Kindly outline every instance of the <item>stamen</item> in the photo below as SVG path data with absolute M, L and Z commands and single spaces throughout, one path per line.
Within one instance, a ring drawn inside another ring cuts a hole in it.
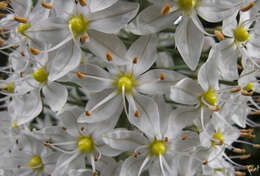
M 183 136 L 182 139 L 182 140 L 186 140 L 187 138 L 187 136 Z
M 62 128 L 61 126 L 62 130 L 66 131 L 68 129 L 66 127 L 62 126 Z
M 23 72 L 20 72 L 20 77 L 23 77 Z
M 80 79 L 82 79 L 86 77 L 85 75 L 79 72 L 77 72 L 77 77 Z
M 236 171 L 235 172 L 235 176 L 246 176 L 246 172 Z
M 49 9 L 52 9 L 54 7 L 50 4 L 48 4 L 42 1 L 41 3 L 42 7 Z
M 251 2 L 249 5 L 240 9 L 242 12 L 245 12 L 251 9 L 255 4 L 254 2 Z
M 232 150 L 234 153 L 245 153 L 247 151 L 245 149 L 235 148 Z
M 81 38 L 81 42 L 84 43 L 85 43 L 88 37 L 87 35 L 83 35 Z
M 6 9 L 8 5 L 8 3 L 6 2 L 0 2 L 0 10 L 6 10 Z
M 27 19 L 20 17 L 16 17 L 15 15 L 14 20 L 20 23 L 27 23 Z
M 78 0 L 79 4 L 82 6 L 86 6 L 87 4 L 86 0 Z
M 163 9 L 161 10 L 161 14 L 165 16 L 169 14 L 170 12 L 171 7 L 169 3 L 166 3 Z
M 160 80 L 165 80 L 165 76 L 164 73 L 161 73 L 160 76 Z
M 253 92 L 251 92 L 243 91 L 240 93 L 245 96 L 251 96 L 255 93 Z
M 253 147 L 259 149 L 260 149 L 260 144 L 253 144 Z
M 40 51 L 34 48 L 30 48 L 30 52 L 34 55 L 39 55 L 40 53 Z
M 138 152 L 135 152 L 134 155 L 135 158 L 138 158 Z
M 87 116 L 91 116 L 91 113 L 89 111 L 85 111 L 85 115 Z
M 202 164 L 204 165 L 208 165 L 208 161 L 203 161 Z
M 220 107 L 219 106 L 215 106 L 215 107 L 210 108 L 210 110 L 215 112 L 220 110 Z
M 109 62 L 113 60 L 113 59 L 110 53 L 108 51 L 106 54 L 106 58 Z
M 238 92 L 242 90 L 242 87 L 235 87 L 237 88 L 232 88 L 230 91 L 230 93 L 234 93 Z
M 137 118 L 140 117 L 140 114 L 138 110 L 136 110 L 134 114 L 136 118 L 137 116 Z
M 242 137 L 250 139 L 253 139 L 257 136 L 255 135 L 246 133 L 242 133 L 241 132 L 240 137 Z
M 164 141 L 167 142 L 169 141 L 168 137 L 165 137 Z
M 25 54 L 23 50 L 21 53 L 21 56 L 25 56 Z
M 138 60 L 138 58 L 136 56 L 133 60 L 133 64 L 137 64 Z
M 46 147 L 50 147 L 51 145 L 52 144 L 48 141 L 44 143 L 45 148 Z
M 252 156 L 249 154 L 245 155 L 241 155 L 235 156 L 228 156 L 232 159 L 241 159 L 241 160 L 250 158 Z
M 219 40 L 221 41 L 225 39 L 225 38 L 222 32 L 217 30 L 214 30 L 214 33 L 215 35 L 218 39 Z

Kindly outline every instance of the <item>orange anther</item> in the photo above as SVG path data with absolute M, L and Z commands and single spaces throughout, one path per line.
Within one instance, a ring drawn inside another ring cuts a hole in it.
M 52 9 L 54 7 L 50 4 L 48 4 L 42 1 L 41 3 L 42 7 L 49 9 Z
M 40 50 L 38 50 L 34 48 L 30 48 L 30 52 L 34 55 L 39 55 L 40 54 Z
M 182 140 L 186 140 L 187 138 L 187 136 L 183 136 L 182 139 Z
M 85 75 L 79 72 L 77 72 L 77 76 L 80 80 L 81 79 L 85 78 Z
M 137 117 L 140 117 L 140 114 L 138 110 L 136 110 L 134 114 L 136 118 Z
M 215 35 L 218 39 L 219 40 L 221 41 L 225 39 L 225 38 L 222 32 L 217 30 L 214 30 L 214 33 Z
M 164 15 L 168 15 L 170 12 L 171 7 L 169 3 L 166 3 L 162 10 L 161 9 L 161 14 Z
M 0 2 L 0 10 L 6 10 L 6 9 L 8 5 L 8 3 L 4 1 L 2 2 Z
M 138 152 L 134 153 L 134 157 L 137 158 L 138 158 L 138 153 L 136 153 Z
M 219 106 L 215 106 L 215 107 L 210 108 L 210 110 L 215 112 L 220 110 L 220 107 Z
M 161 73 L 160 76 L 160 80 L 165 80 L 165 76 L 164 73 Z
M 241 94 L 245 96 L 252 96 L 254 92 L 252 92 L 242 91 Z
M 137 64 L 138 60 L 138 58 L 136 56 L 133 60 L 133 64 Z
M 165 137 L 164 141 L 167 142 L 169 141 L 168 137 Z
M 85 43 L 88 37 L 87 35 L 83 35 L 81 38 L 81 42 L 84 43 Z
M 106 58 L 108 61 L 112 61 L 113 58 L 112 57 L 110 53 L 108 51 L 106 54 Z
M 240 9 L 242 12 L 245 12 L 251 9 L 255 4 L 254 2 L 251 2 L 249 5 Z
M 230 89 L 231 94 L 232 93 L 235 93 L 241 91 L 242 88 L 241 87 L 238 87 Z
M 16 17 L 15 15 L 14 20 L 20 23 L 27 23 L 27 19 L 20 17 Z
M 87 116 L 91 116 L 91 113 L 89 111 L 85 111 L 85 115 Z
M 78 0 L 79 4 L 82 6 L 86 6 L 87 4 L 86 0 Z

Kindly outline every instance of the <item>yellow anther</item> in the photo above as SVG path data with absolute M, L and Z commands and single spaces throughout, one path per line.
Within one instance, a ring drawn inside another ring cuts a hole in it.
M 178 0 L 178 6 L 180 10 L 182 10 L 186 13 L 190 13 L 192 9 L 196 7 L 198 4 L 198 0 Z
M 207 92 L 202 95 L 204 100 L 210 105 L 215 106 L 217 105 L 217 102 L 218 98 L 215 92 L 212 88 L 209 88 Z
M 33 74 L 33 78 L 40 83 L 46 83 L 46 82 L 48 78 L 48 73 L 44 68 L 40 68 L 36 70 Z
M 42 7 L 49 9 L 52 9 L 54 7 L 50 4 L 48 4 L 42 1 L 41 3 Z
M 245 87 L 242 89 L 246 91 L 248 92 L 256 90 L 255 89 L 254 85 L 252 84 L 254 83 L 250 83 Z
M 155 139 L 151 145 L 151 154 L 154 155 L 158 156 L 162 155 L 166 152 L 167 148 L 167 147 L 164 142 L 165 141 L 158 141 Z
M 23 35 L 25 35 L 25 33 L 31 26 L 31 24 L 29 23 L 25 23 L 27 24 L 22 24 L 17 27 L 17 32 L 18 32 Z
M 14 122 L 13 124 L 12 122 L 12 127 L 15 128 L 19 128 L 19 126 Z
M 94 148 L 94 144 L 92 139 L 89 137 L 81 137 L 78 141 L 78 150 L 81 152 L 92 152 Z
M 71 18 L 69 21 L 69 26 L 72 31 L 73 32 L 75 36 L 77 36 L 84 33 L 85 32 L 86 32 L 88 26 L 88 22 L 84 20 L 83 16 L 81 14 L 80 16 L 76 16 Z
M 220 145 L 224 144 L 224 137 L 220 130 L 218 130 L 212 137 L 212 141 L 213 145 Z
M 33 156 L 29 162 L 29 167 L 31 167 L 35 170 L 42 170 L 44 166 L 43 165 L 41 158 L 39 156 L 35 155 L 36 156 Z
M 233 33 L 236 41 L 239 42 L 244 42 L 250 39 L 250 36 L 248 32 L 243 26 L 241 26 L 237 27 L 237 28 L 233 30 Z
M 169 3 L 166 3 L 163 9 L 161 10 L 161 14 L 164 15 L 168 15 L 170 12 L 171 7 Z
M 13 19 L 18 22 L 21 23 L 27 23 L 27 19 L 26 18 L 18 17 L 15 16 Z

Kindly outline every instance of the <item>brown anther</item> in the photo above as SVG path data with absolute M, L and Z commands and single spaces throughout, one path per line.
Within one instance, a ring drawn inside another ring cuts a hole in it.
M 84 35 L 80 38 L 82 43 L 85 43 L 88 37 L 87 35 Z
M 136 56 L 133 60 L 133 64 L 137 64 L 138 60 L 138 58 Z
M 249 154 L 247 155 L 243 155 L 239 156 L 239 160 L 240 158 L 241 160 L 250 158 L 252 156 Z
M 91 113 L 89 111 L 85 111 L 85 115 L 87 116 L 91 116 Z
M 169 141 L 168 137 L 165 137 L 164 141 L 167 142 Z
M 81 127 L 80 130 L 82 131 L 86 128 L 83 127 Z
M 241 65 L 237 65 L 238 70 L 243 70 L 243 67 Z
M 253 147 L 259 149 L 260 149 L 260 144 L 253 144 Z
M 201 163 L 204 165 L 208 165 L 208 161 L 205 161 Z
M 25 54 L 22 50 L 21 55 L 21 56 L 25 56 Z
M 245 153 L 247 151 L 245 149 L 235 148 L 232 150 L 234 153 Z
M 136 158 L 138 158 L 138 153 L 136 151 L 134 154 L 135 159 Z
M 249 138 L 247 139 L 252 139 L 256 137 L 257 136 L 252 134 L 246 133 L 242 133 L 241 132 L 240 137 Z
M 20 151 L 22 151 L 22 148 L 17 149 Z
M 214 145 L 219 145 L 220 146 L 224 144 L 223 141 L 213 141 Z
M 23 77 L 23 72 L 21 72 L 19 73 L 20 77 Z
M 61 126 L 62 130 L 66 131 L 68 129 L 66 127 L 62 126 L 62 128 Z
M 40 50 L 34 48 L 30 48 L 30 52 L 34 55 L 39 55 L 40 54 Z
M 78 0 L 79 4 L 82 6 L 86 6 L 87 4 L 86 0 Z
M 41 3 L 42 7 L 49 9 L 52 9 L 54 7 L 50 4 L 48 4 L 42 1 Z
M 0 2 L 0 10 L 6 10 L 6 9 L 8 5 L 8 3 L 4 1 L 2 2 Z
M 182 139 L 182 140 L 186 140 L 187 138 L 187 136 L 183 136 Z
M 95 172 L 97 171 L 93 172 L 93 176 L 97 176 L 97 172 Z
M 249 115 L 260 115 L 260 111 L 253 111 L 249 113 L 251 114 Z
M 0 46 L 1 48 L 4 44 L 4 40 L 0 38 Z
M 164 7 L 162 8 L 161 13 L 163 15 L 168 15 L 170 12 L 171 7 L 169 3 L 166 3 Z
M 254 92 L 252 92 L 242 91 L 241 94 L 245 96 L 252 96 Z
M 240 9 L 242 12 L 245 12 L 251 9 L 255 4 L 254 2 L 251 2 L 249 5 Z
M 51 174 L 48 174 L 48 176 L 51 176 Z
M 134 114 L 135 117 L 140 117 L 140 114 L 138 110 L 136 110 Z
M 49 141 L 48 141 L 44 143 L 45 148 L 46 147 L 50 147 L 50 145 L 51 145 Z
M 0 14 L 0 18 L 6 17 L 6 14 Z
M 106 54 L 106 58 L 108 61 L 112 61 L 113 58 L 112 57 L 110 53 L 108 51 Z
M 225 38 L 222 32 L 217 30 L 214 30 L 214 33 L 217 38 L 217 39 L 221 41 L 225 39 Z
M 250 133 L 250 134 L 255 130 L 251 129 L 241 129 L 240 132 L 243 133 Z
M 254 165 L 248 165 L 244 166 L 244 169 L 251 170 L 255 168 Z
M 77 76 L 80 80 L 81 79 L 85 78 L 85 75 L 79 72 L 77 72 Z
M 236 171 L 235 172 L 235 176 L 246 176 L 246 172 Z
M 97 162 L 98 160 L 97 156 L 96 158 L 95 156 L 94 161 Z
M 220 107 L 219 106 L 215 106 L 215 107 L 210 108 L 210 110 L 215 112 L 220 110 Z
M 15 15 L 14 20 L 20 23 L 27 23 L 27 19 L 20 17 L 16 17 Z
M 241 91 L 242 88 L 241 87 L 238 87 L 230 89 L 230 93 L 235 93 Z
M 165 80 L 165 76 L 164 73 L 161 73 L 160 76 L 160 80 Z
M 17 168 L 21 168 L 21 165 L 17 165 Z
M 260 98 L 259 96 L 256 100 L 259 104 L 260 102 Z

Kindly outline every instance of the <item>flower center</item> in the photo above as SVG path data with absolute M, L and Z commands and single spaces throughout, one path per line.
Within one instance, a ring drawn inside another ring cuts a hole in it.
M 218 98 L 215 92 L 212 88 L 209 88 L 207 92 L 202 95 L 204 100 L 210 105 L 215 106 L 217 105 L 217 102 Z
M 76 16 L 71 18 L 69 21 L 69 26 L 71 30 L 72 30 L 74 35 L 77 36 L 83 33 L 87 30 L 88 25 L 88 21 L 85 21 L 82 15 L 78 16 Z
M 20 127 L 16 124 L 18 123 L 13 122 L 15 123 L 12 123 L 12 127 L 14 128 L 18 128 Z
M 29 162 L 29 167 L 31 167 L 35 170 L 39 171 L 43 169 L 44 166 L 43 165 L 41 158 L 39 156 L 35 155 L 36 156 L 33 156 Z
M 189 13 L 192 9 L 198 5 L 198 0 L 179 0 L 178 3 L 179 8 L 185 12 L 185 13 Z
M 254 87 L 253 83 L 250 83 L 245 87 L 243 89 L 248 92 L 253 91 L 254 91 L 255 87 Z
M 87 152 L 91 152 L 93 150 L 94 146 L 93 140 L 89 137 L 81 137 L 78 141 L 78 150 L 83 153 Z
M 240 42 L 244 42 L 250 39 L 250 36 L 247 30 L 242 26 L 239 27 L 233 30 L 234 36 L 236 41 Z
M 25 23 L 27 24 L 20 24 L 17 28 L 17 30 L 20 34 L 25 35 L 26 30 L 28 30 L 31 26 L 31 24 L 29 23 Z
M 41 68 L 37 69 L 33 74 L 33 78 L 40 83 L 45 83 L 47 81 L 48 77 L 48 73 L 45 69 Z
M 116 81 L 114 82 L 115 86 L 117 86 L 118 91 L 121 92 L 123 91 L 123 86 L 126 93 L 130 93 L 132 92 L 132 88 L 136 86 L 137 84 L 137 82 L 135 80 L 133 75 L 131 74 L 122 74 L 124 75 L 120 75 L 118 79 L 114 80 Z
M 167 148 L 164 142 L 162 141 L 160 141 L 154 140 L 152 144 L 151 145 L 151 153 L 154 155 L 158 156 L 162 155 L 166 152 Z
M 215 145 L 220 145 L 224 144 L 224 137 L 220 130 L 218 130 L 212 137 L 212 143 L 213 147 Z

